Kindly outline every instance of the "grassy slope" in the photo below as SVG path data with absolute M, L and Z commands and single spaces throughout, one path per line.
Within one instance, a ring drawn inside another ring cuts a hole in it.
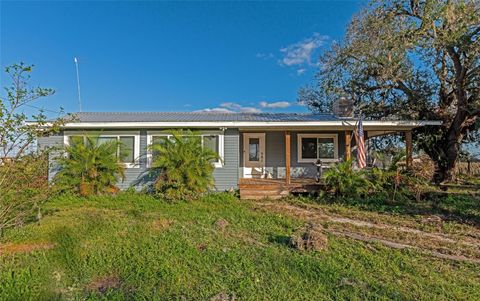
M 480 299 L 480 282 L 479 267 L 472 264 L 458 263 L 434 259 L 409 251 L 400 251 L 330 236 L 328 250 L 320 252 L 301 253 L 286 246 L 285 240 L 302 222 L 281 215 L 254 210 L 252 204 L 240 201 L 228 195 L 211 196 L 201 201 L 190 203 L 166 204 L 145 196 L 125 194 L 115 198 L 104 197 L 85 201 L 74 198 L 57 199 L 47 204 L 49 212 L 39 225 L 34 224 L 7 232 L 0 242 L 32 243 L 37 242 L 52 242 L 55 248 L 27 253 L 0 255 L 0 300 L 113 299 L 168 300 L 172 299 L 205 300 L 221 292 L 234 293 L 239 300 L 274 300 L 373 299 Z M 106 277 L 116 279 L 116 288 L 100 293 L 94 287 Z M 214 224 L 220 217 L 230 222 L 224 231 Z

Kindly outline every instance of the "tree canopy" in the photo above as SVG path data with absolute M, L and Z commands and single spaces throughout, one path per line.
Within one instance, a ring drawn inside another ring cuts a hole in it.
M 0 161 L 4 161 L 7 158 L 17 159 L 22 157 L 38 136 L 47 135 L 59 131 L 59 127 L 69 118 L 56 118 L 52 120 L 48 120 L 44 110 L 32 104 L 39 99 L 53 95 L 55 91 L 50 88 L 32 87 L 30 81 L 30 74 L 33 70 L 34 65 L 27 65 L 23 63 L 14 64 L 5 68 L 6 76 L 11 80 L 11 85 L 4 88 L 5 96 L 0 95 Z M 35 112 L 30 116 L 26 115 L 27 108 Z M 62 109 L 58 114 L 63 115 Z M 31 123 L 26 122 L 31 120 Z
M 479 140 L 480 114 L 480 1 L 418 0 L 393 0 L 391 1 L 375 1 L 353 18 L 343 41 L 336 43 L 320 57 L 320 67 L 312 84 L 300 90 L 298 99 L 315 111 L 330 111 L 332 102 L 342 97 L 349 97 L 358 109 L 369 118 L 411 119 L 440 120 L 444 122 L 441 127 L 428 127 L 414 131 L 417 147 L 426 152 L 437 165 L 435 181 L 450 180 L 453 176 L 453 171 L 462 143 Z

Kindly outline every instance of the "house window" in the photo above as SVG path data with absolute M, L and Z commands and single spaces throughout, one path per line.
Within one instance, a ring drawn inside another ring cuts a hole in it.
M 69 136 L 68 139 L 68 145 L 73 146 L 77 144 L 84 143 L 85 143 L 85 141 L 84 136 Z
M 223 153 L 223 135 L 215 132 L 216 133 L 203 133 L 199 135 L 201 141 L 202 147 L 211 149 L 213 151 L 218 155 L 220 159 L 212 162 L 216 167 L 222 167 Z M 155 135 L 156 134 L 149 136 L 150 144 L 157 143 L 161 143 L 166 139 L 170 139 L 173 135 L 165 134 L 161 134 Z M 156 155 L 151 149 L 149 152 L 149 165 L 151 165 L 152 160 Z
M 203 147 L 211 150 L 220 156 L 219 145 L 219 136 L 217 135 L 202 135 L 202 145 Z M 211 163 L 222 163 L 217 160 L 215 160 Z
M 128 163 L 133 164 L 135 159 L 134 156 L 135 147 L 134 146 L 134 136 L 119 136 L 120 145 L 119 146 L 119 153 L 125 155 L 120 160 L 124 163 Z
M 99 135 L 96 141 L 100 145 L 112 141 L 118 141 L 119 143 L 116 153 L 119 163 L 122 163 L 126 165 L 126 167 L 135 167 L 135 161 L 139 154 L 139 144 L 138 137 L 134 135 Z M 71 135 L 66 138 L 66 144 L 71 146 L 78 143 L 86 143 L 85 135 Z
M 323 161 L 328 162 L 336 161 L 338 158 L 338 138 L 336 134 L 298 134 L 298 162 L 314 162 L 319 159 Z
M 162 144 L 164 143 L 166 139 L 170 139 L 171 135 L 163 134 L 165 135 L 159 135 L 151 136 L 151 143 L 149 143 L 150 145 L 153 144 Z M 149 156 L 148 163 L 149 167 L 151 165 L 151 161 L 157 156 L 158 156 L 158 152 L 154 150 L 150 149 L 149 150 Z
M 260 139 L 258 138 L 248 138 L 249 142 L 249 161 L 260 161 Z

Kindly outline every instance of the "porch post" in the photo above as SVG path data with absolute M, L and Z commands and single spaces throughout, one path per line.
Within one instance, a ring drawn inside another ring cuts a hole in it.
M 351 159 L 351 131 L 345 131 L 345 160 L 347 161 Z
M 407 169 L 411 169 L 413 163 L 412 150 L 413 152 L 412 135 L 411 130 L 403 132 L 405 133 L 406 155 L 406 167 Z
M 290 133 L 289 131 L 285 131 L 285 153 L 286 155 L 285 159 L 286 163 L 285 176 L 285 181 L 286 185 L 289 185 L 290 183 L 291 177 L 290 173 L 291 157 L 291 150 L 290 152 L 291 144 L 291 138 Z

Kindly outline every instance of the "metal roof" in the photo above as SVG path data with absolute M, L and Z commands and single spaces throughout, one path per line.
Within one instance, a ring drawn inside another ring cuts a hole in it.
M 76 116 L 75 122 L 86 122 L 91 123 L 100 122 L 104 123 L 107 122 L 287 122 L 336 121 L 340 119 L 331 114 L 292 113 L 229 113 L 207 112 L 80 112 L 73 115 Z

